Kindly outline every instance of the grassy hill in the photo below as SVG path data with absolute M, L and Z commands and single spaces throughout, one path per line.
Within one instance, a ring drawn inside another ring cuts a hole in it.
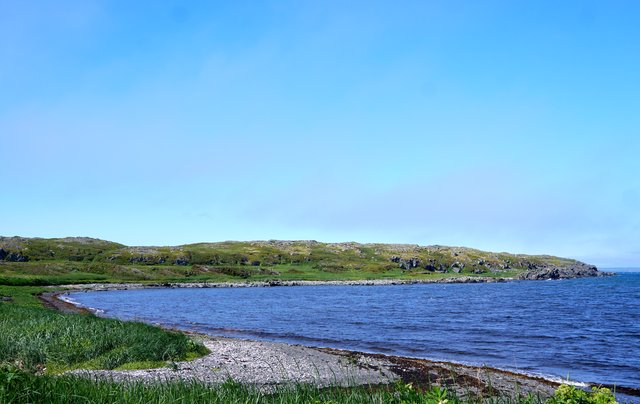
M 533 256 L 486 252 L 462 247 L 345 243 L 321 243 L 313 241 L 266 241 L 207 243 L 170 247 L 130 247 L 107 241 L 88 238 L 43 239 L 39 238 L 0 237 L 0 402 L 69 402 L 70 393 L 75 401 L 100 402 L 170 402 L 177 401 L 210 402 L 452 402 L 480 402 L 488 398 L 479 396 L 463 400 L 439 387 L 424 391 L 402 383 L 387 386 L 322 388 L 300 385 L 273 390 L 266 394 L 257 389 L 230 382 L 215 387 L 187 381 L 152 384 L 143 382 L 117 383 L 56 374 L 68 369 L 134 369 L 173 365 L 173 361 L 193 358 L 207 353 L 204 346 L 182 334 L 143 324 L 96 317 L 92 315 L 64 314 L 45 309 L 35 295 L 50 290 L 41 286 L 72 283 L 133 281 L 140 282 L 274 280 L 424 279 L 463 276 L 517 276 L 530 271 L 590 267 L 575 260 L 546 256 Z M 599 390 L 589 396 L 584 392 L 581 402 L 593 396 L 593 402 L 614 402 L 609 391 Z M 505 397 L 504 402 L 524 403 L 543 402 L 543 398 L 531 396 L 523 397 Z M 576 393 L 565 385 L 555 395 Z M 601 391 L 607 394 L 606 401 L 599 396 Z
M 219 281 L 242 280 L 344 280 L 367 279 L 419 279 L 461 276 L 513 277 L 530 270 L 554 268 L 567 268 L 586 265 L 575 260 L 544 255 L 538 256 L 487 252 L 464 247 L 428 246 L 401 244 L 324 243 L 313 241 L 263 241 L 203 243 L 169 247 L 131 247 L 108 241 L 89 238 L 61 238 L 53 239 L 10 237 L 0 237 L 0 285 L 38 285 L 70 283 L 130 281 L 141 282 Z

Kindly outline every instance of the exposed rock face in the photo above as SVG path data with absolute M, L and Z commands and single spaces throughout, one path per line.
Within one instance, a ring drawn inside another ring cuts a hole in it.
M 2 260 L 12 262 L 27 262 L 29 258 L 17 252 L 13 252 L 7 251 L 3 249 L 0 249 L 0 260 Z
M 559 279 L 564 279 L 588 277 L 608 276 L 612 274 L 598 271 L 595 266 L 582 263 L 578 263 L 565 267 L 535 267 L 519 275 L 517 279 L 526 280 L 536 280 Z
M 189 260 L 185 257 L 178 257 L 172 262 L 176 265 L 187 265 L 189 264 Z
M 400 268 L 404 270 L 410 270 L 419 267 L 421 264 L 420 258 L 414 257 L 408 259 L 404 259 L 400 257 L 396 256 L 391 256 L 390 261 L 400 264 Z
M 127 260 L 131 263 L 156 264 L 162 264 L 166 262 L 166 258 L 161 256 L 156 256 L 152 255 L 148 256 L 143 255 L 139 255 L 139 256 L 132 257 Z

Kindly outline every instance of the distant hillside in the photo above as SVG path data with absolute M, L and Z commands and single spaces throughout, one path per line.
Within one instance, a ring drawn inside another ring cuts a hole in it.
M 438 276 L 480 275 L 485 276 L 520 277 L 536 279 L 540 277 L 573 277 L 563 275 L 567 270 L 578 271 L 576 276 L 593 276 L 596 268 L 572 259 L 543 255 L 530 255 L 487 252 L 464 247 L 428 246 L 401 244 L 324 243 L 313 241 L 265 241 L 202 243 L 171 247 L 129 247 L 117 243 L 91 238 L 67 238 L 53 239 L 10 237 L 0 237 L 0 267 L 0 271 L 14 274 L 21 273 L 19 263 L 24 263 L 23 268 L 31 268 L 31 275 L 54 275 L 60 272 L 87 272 L 95 274 L 107 274 L 111 279 L 116 272 L 119 279 L 207 279 L 228 278 L 337 279 Z
M 88 261 L 94 260 L 99 254 L 125 247 L 124 245 L 92 238 L 78 237 L 46 239 L 40 238 L 4 237 L 0 237 L 0 260 L 19 262 L 51 260 Z

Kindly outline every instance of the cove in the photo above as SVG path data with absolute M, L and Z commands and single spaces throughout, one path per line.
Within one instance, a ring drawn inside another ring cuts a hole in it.
M 621 274 L 614 277 L 578 279 L 558 281 L 529 281 L 477 284 L 434 284 L 379 286 L 314 286 L 257 288 L 151 289 L 71 293 L 67 297 L 83 306 L 99 309 L 100 315 L 147 322 L 219 336 L 285 342 L 490 366 L 551 377 L 640 388 L 640 274 Z

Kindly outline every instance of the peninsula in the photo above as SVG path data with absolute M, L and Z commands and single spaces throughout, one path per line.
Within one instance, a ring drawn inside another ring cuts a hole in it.
M 82 237 L 49 239 L 14 237 L 0 237 L 0 284 L 37 286 L 82 283 L 110 283 L 114 282 L 141 283 L 167 282 L 171 283 L 200 282 L 260 282 L 276 285 L 280 282 L 313 281 L 392 281 L 412 282 L 451 281 L 468 282 L 522 279 L 553 279 L 597 276 L 606 275 L 594 266 L 570 259 L 544 255 L 531 255 L 487 252 L 465 247 L 427 246 L 396 244 L 325 243 L 314 241 L 231 241 L 193 244 L 170 247 L 130 247 L 114 242 Z
M 14 380 L 9 388 L 0 391 L 0 400 L 55 400 L 68 394 L 71 385 L 74 394 L 93 401 L 111 397 L 130 397 L 133 390 L 153 401 L 183 399 L 212 402 L 271 400 L 275 402 L 331 401 L 370 402 L 442 402 L 476 402 L 484 397 L 498 396 L 523 403 L 561 393 L 575 388 L 537 377 L 497 369 L 332 349 L 322 349 L 280 343 L 249 341 L 190 334 L 138 323 L 100 318 L 57 297 L 68 291 L 168 287 L 234 287 L 355 284 L 366 285 L 415 283 L 490 282 L 606 276 L 594 266 L 567 258 L 488 252 L 462 247 L 426 246 L 400 244 L 323 243 L 315 241 L 263 241 L 203 243 L 169 247 L 134 247 L 92 238 L 43 238 L 0 237 L 0 380 Z M 593 389 L 592 396 L 604 395 L 613 400 L 608 389 Z

